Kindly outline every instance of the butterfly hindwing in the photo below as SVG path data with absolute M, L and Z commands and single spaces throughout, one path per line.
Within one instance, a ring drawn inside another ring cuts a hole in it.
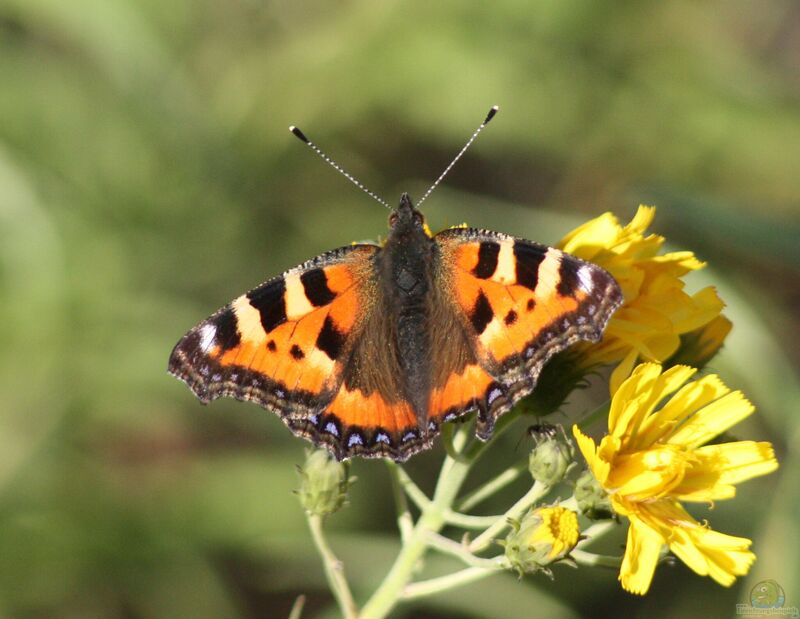
M 431 415 L 455 416 L 470 407 L 479 409 L 479 436 L 486 438 L 491 434 L 496 418 L 534 388 L 542 367 L 553 355 L 580 340 L 598 341 L 609 318 L 622 301 L 622 294 L 616 281 L 603 269 L 552 248 L 490 231 L 456 228 L 440 232 L 435 238 L 441 253 L 440 281 L 447 299 L 454 305 L 474 356 L 474 363 L 466 365 L 464 374 L 453 373 L 443 382 L 439 379 L 438 390 L 455 395 L 432 403 Z

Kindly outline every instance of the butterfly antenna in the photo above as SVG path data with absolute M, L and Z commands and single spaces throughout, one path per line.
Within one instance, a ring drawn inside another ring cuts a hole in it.
M 320 149 L 317 145 L 310 141 L 302 131 L 297 126 L 290 126 L 289 129 L 295 136 L 306 144 L 327 163 L 360 189 L 375 200 L 386 207 L 387 209 L 392 210 L 392 208 L 388 203 L 366 187 L 359 181 L 346 171 Z
M 489 111 L 484 121 L 478 127 L 460 151 L 431 186 L 417 203 L 417 209 L 421 205 L 446 176 L 456 163 L 464 154 L 481 132 L 496 114 L 499 110 L 499 106 L 495 105 Z

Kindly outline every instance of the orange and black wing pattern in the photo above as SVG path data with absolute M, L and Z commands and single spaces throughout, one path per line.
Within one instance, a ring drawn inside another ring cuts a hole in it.
M 252 401 L 278 414 L 291 431 L 327 448 L 340 459 L 354 456 L 402 458 L 403 453 L 413 453 L 428 443 L 418 429 L 417 417 L 402 396 L 391 324 L 375 306 L 381 297 L 376 291 L 375 258 L 381 250 L 377 245 L 348 246 L 319 256 L 242 295 L 188 332 L 176 345 L 169 360 L 169 372 L 185 382 L 204 404 L 223 396 Z
M 455 371 L 449 371 L 452 361 L 434 359 L 434 386 L 429 407 L 429 418 L 448 420 L 476 407 L 479 412 L 477 435 L 487 439 L 491 434 L 496 418 L 533 390 L 543 365 L 553 356 L 579 340 L 599 341 L 608 320 L 623 300 L 619 285 L 604 269 L 555 249 L 491 231 L 455 228 L 441 232 L 434 237 L 440 249 L 441 261 L 438 279 L 443 290 L 441 303 L 448 300 L 452 303 L 464 334 L 461 357 Z

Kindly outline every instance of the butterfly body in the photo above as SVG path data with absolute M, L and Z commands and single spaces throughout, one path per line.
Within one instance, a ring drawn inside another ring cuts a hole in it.
M 395 341 L 382 343 L 396 350 L 401 371 L 399 378 L 402 393 L 411 403 L 423 431 L 427 414 L 426 396 L 430 388 L 430 320 L 430 292 L 434 285 L 434 271 L 436 260 L 436 245 L 423 229 L 424 221 L 420 213 L 413 207 L 407 194 L 403 194 L 400 204 L 390 219 L 390 234 L 382 250 L 374 259 L 378 265 L 377 271 L 380 275 L 381 295 L 384 300 L 387 319 L 396 324 Z
M 188 332 L 174 347 L 168 370 L 187 384 L 203 403 L 224 395 L 255 402 L 277 413 L 293 432 L 329 449 L 337 457 L 386 457 L 401 461 L 430 446 L 442 423 L 478 409 L 477 435 L 484 440 L 490 436 L 496 419 L 534 389 L 541 368 L 552 355 L 579 340 L 597 340 L 623 296 L 615 280 L 601 268 L 545 246 L 495 232 L 457 227 L 429 236 L 423 218 L 405 193 L 390 217 L 390 232 L 384 245 L 358 244 L 328 252 L 291 270 L 242 295 Z

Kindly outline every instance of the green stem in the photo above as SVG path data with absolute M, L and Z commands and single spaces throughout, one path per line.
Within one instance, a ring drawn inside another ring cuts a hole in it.
M 578 506 L 577 501 L 573 495 L 566 499 L 558 501 L 558 505 L 566 509 L 569 509 L 578 513 L 580 513 Z
M 590 544 L 597 539 L 615 528 L 618 524 L 613 520 L 606 520 L 592 525 L 581 533 L 583 538 L 577 545 L 576 548 L 581 548 Z
M 448 538 L 435 533 L 430 533 L 428 537 L 428 542 L 429 546 L 443 553 L 457 558 L 469 566 L 494 569 L 501 568 L 505 568 L 509 566 L 507 559 L 502 555 L 492 558 L 484 558 L 478 557 L 469 552 L 466 546 Z
M 477 505 L 514 481 L 527 469 L 527 461 L 523 461 L 504 471 L 494 478 L 483 484 L 466 495 L 458 504 L 458 509 L 463 512 L 468 511 Z
M 342 564 L 335 555 L 325 539 L 322 528 L 322 516 L 307 513 L 307 518 L 314 542 L 322 558 L 326 576 L 330 587 L 345 619 L 358 619 L 358 610 L 344 575 Z
M 503 519 L 504 515 L 484 516 L 477 516 L 464 514 L 448 509 L 443 513 L 446 523 L 466 529 L 471 529 L 482 530 L 491 525 L 499 519 Z
M 397 511 L 397 522 L 401 537 L 401 541 L 405 542 L 413 528 L 413 521 L 408 506 L 401 479 L 400 467 L 394 462 L 387 459 L 385 461 L 389 470 L 392 483 L 392 489 Z
M 423 511 L 430 505 L 431 501 L 427 496 L 416 484 L 409 476 L 403 468 L 403 467 L 390 460 L 386 460 L 390 470 L 396 478 L 398 482 L 408 496 L 420 511 Z
M 622 562 L 622 558 L 617 556 L 601 555 L 580 550 L 576 548 L 571 551 L 570 555 L 575 561 L 579 565 L 590 567 L 606 567 L 618 569 Z
M 449 509 L 466 477 L 471 463 L 456 460 L 448 455 L 444 460 L 432 501 L 425 505 L 417 522 L 400 551 L 384 580 L 363 608 L 358 619 L 380 619 L 385 618 L 399 600 L 405 588 L 411 579 L 428 547 L 428 536 L 430 532 L 438 533 L 446 524 L 444 513 Z M 454 450 L 460 452 L 467 441 L 466 432 L 470 432 L 468 426 L 465 430 L 459 429 L 452 441 Z
M 473 553 L 480 552 L 489 546 L 492 542 L 505 528 L 509 526 L 508 519 L 519 519 L 528 507 L 546 495 L 549 491 L 550 487 L 537 481 L 528 492 L 511 507 L 504 515 L 504 517 L 499 519 L 471 542 L 468 547 L 469 551 Z
M 502 567 L 499 566 L 495 568 L 470 567 L 451 574 L 411 584 L 404 589 L 402 596 L 404 600 L 415 599 L 436 594 L 444 591 L 471 583 L 497 573 Z
M 299 595 L 296 599 L 291 609 L 288 619 L 300 619 L 306 600 L 306 595 Z

